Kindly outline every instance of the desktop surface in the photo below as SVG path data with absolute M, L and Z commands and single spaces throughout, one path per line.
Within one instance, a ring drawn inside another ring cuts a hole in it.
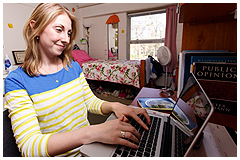
M 212 123 L 221 125 L 232 128 L 235 131 L 237 131 L 237 116 L 223 114 L 221 113 L 216 113 L 214 112 L 209 121 L 210 122 Z M 149 97 L 153 98 L 162 97 L 164 98 L 169 97 L 165 94 L 161 93 L 161 89 L 152 88 L 144 87 L 143 87 L 135 98 L 132 102 L 131 105 L 135 106 L 139 106 L 137 100 L 138 97 Z M 177 97 L 175 96 L 177 95 L 176 92 L 175 93 L 171 98 L 175 99 L 175 101 Z M 169 112 L 164 112 L 167 113 L 171 113 Z

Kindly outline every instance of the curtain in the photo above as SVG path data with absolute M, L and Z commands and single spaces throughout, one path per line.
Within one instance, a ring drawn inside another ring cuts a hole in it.
M 176 10 L 177 6 L 175 5 L 171 5 L 173 6 L 167 6 L 166 9 L 166 26 L 165 37 L 165 41 L 164 45 L 169 48 L 170 52 L 171 50 L 171 55 L 172 59 L 170 63 L 168 65 L 168 72 L 174 72 L 172 71 L 176 69 L 177 58 L 176 47 L 176 41 L 177 27 L 177 23 L 178 13 L 177 15 Z

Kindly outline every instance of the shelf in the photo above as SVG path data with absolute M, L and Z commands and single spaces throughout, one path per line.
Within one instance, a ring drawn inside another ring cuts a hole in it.
M 202 23 L 221 22 L 232 21 L 236 20 L 234 18 L 235 9 L 237 9 L 237 3 L 182 3 L 184 4 L 180 4 L 180 13 L 179 22 L 182 23 Z
M 181 50 L 228 50 L 231 52 L 237 52 L 237 19 L 234 19 L 235 9 L 237 9 L 237 3 L 180 3 L 180 9 L 179 22 L 183 24 L 182 41 L 182 45 Z M 227 126 L 232 128 L 237 129 L 237 116 L 230 115 L 218 113 L 214 113 L 210 120 L 210 122 L 216 123 Z

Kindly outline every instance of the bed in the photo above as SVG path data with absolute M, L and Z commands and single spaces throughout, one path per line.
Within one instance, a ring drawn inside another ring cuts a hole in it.
M 86 50 L 72 50 L 72 55 L 75 61 L 77 61 L 80 65 L 82 69 L 86 79 L 91 80 L 105 81 L 117 83 L 126 85 L 130 85 L 141 89 L 145 84 L 145 60 L 137 61 L 139 60 L 104 60 L 94 59 L 89 56 L 85 51 Z

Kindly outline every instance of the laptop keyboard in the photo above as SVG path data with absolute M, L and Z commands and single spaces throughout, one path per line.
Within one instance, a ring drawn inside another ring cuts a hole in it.
M 177 157 L 181 157 L 184 156 L 185 152 L 186 153 L 188 146 L 184 142 L 188 137 L 185 133 L 180 130 L 179 128 L 175 127 L 175 150 L 174 154 L 176 154 L 173 156 Z
M 170 117 L 167 122 L 164 122 L 164 126 L 163 131 L 162 141 L 160 153 L 160 157 L 170 157 L 172 154 L 172 126 L 170 123 Z M 186 152 L 188 148 L 188 145 L 185 143 L 184 143 L 188 136 L 176 126 L 175 126 L 174 149 L 174 157 L 183 157 Z
M 161 118 L 150 116 L 151 122 L 149 126 L 148 124 L 149 130 L 146 130 L 135 121 L 135 120 L 131 119 L 129 123 L 139 132 L 141 136 L 138 149 L 134 149 L 126 146 L 118 145 L 113 155 L 113 157 L 151 157 L 155 156 L 156 149 L 159 133 L 158 135 L 161 121 Z M 174 155 L 176 157 L 183 157 L 186 152 L 188 147 L 184 142 L 188 137 L 185 133 L 180 130 L 179 128 L 175 127 L 175 139 L 174 150 L 175 148 Z M 166 122 L 165 121 L 163 135 L 163 139 L 161 147 L 160 156 L 167 156 L 167 157 L 171 156 L 171 149 L 172 139 L 170 135 L 172 135 L 172 126 Z M 143 115 L 139 115 L 139 116 L 146 125 L 147 123 L 145 118 Z M 165 132 L 165 137 L 164 135 Z
M 141 126 L 134 120 L 130 120 L 130 124 L 135 127 L 135 129 L 139 132 L 141 136 L 140 140 L 139 147 L 138 149 L 135 149 L 128 147 L 120 145 L 118 145 L 113 156 L 114 157 L 135 157 L 133 156 L 142 157 L 150 157 L 155 156 L 156 148 L 158 139 L 158 135 L 160 126 L 161 118 L 150 116 L 151 122 L 151 123 L 149 126 L 148 124 L 149 130 L 146 130 Z M 147 124 L 146 119 L 143 115 L 139 115 L 139 116 L 145 124 Z

